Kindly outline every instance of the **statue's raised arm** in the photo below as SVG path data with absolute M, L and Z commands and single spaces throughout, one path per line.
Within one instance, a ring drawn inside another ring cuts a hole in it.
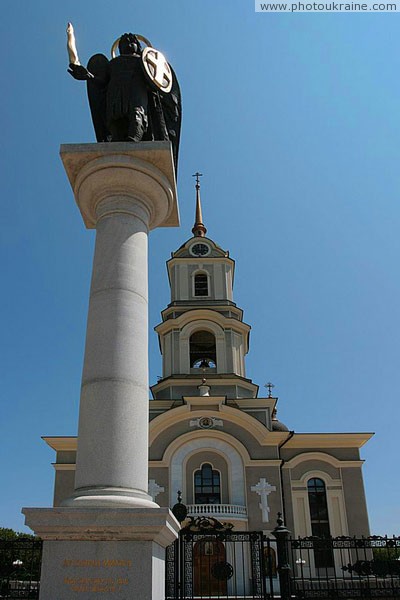
M 111 61 L 104 54 L 96 54 L 90 59 L 86 68 L 80 64 L 72 24 L 69 22 L 67 29 L 67 44 L 69 59 L 68 71 L 74 79 L 87 81 L 87 91 L 97 142 L 169 140 L 172 146 L 176 171 L 177 167 L 182 110 L 180 89 L 175 73 L 161 52 L 153 48 L 147 39 L 137 34 L 125 33 L 113 43 Z M 117 46 L 119 50 L 119 56 L 115 55 Z M 141 41 L 147 46 L 142 50 Z

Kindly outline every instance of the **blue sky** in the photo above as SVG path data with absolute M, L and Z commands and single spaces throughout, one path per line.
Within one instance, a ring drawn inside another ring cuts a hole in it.
M 398 475 L 400 318 L 399 237 L 400 47 L 398 14 L 255 14 L 253 0 L 92 1 L 3 0 L 0 42 L 3 61 L 0 106 L 2 118 L 1 161 L 2 168 L 1 243 L 2 274 L 1 417 L 2 428 L 0 525 L 23 530 L 22 506 L 51 506 L 54 453 L 40 440 L 40 435 L 76 435 L 94 232 L 84 228 L 58 154 L 60 144 L 95 141 L 84 86 L 67 75 L 66 22 L 73 21 L 82 63 L 96 52 L 108 53 L 113 41 L 126 30 L 141 33 L 166 54 L 177 73 L 182 90 L 184 111 L 179 172 L 180 229 L 158 229 L 150 235 L 150 384 L 162 373 L 155 327 L 169 298 L 165 261 L 190 235 L 194 213 L 193 172 L 201 170 L 203 211 L 209 235 L 236 259 L 235 301 L 245 310 L 245 319 L 252 327 L 246 374 L 258 384 L 274 381 L 280 419 L 297 432 L 373 431 L 377 433 L 362 451 L 372 532 L 399 534 L 400 488 Z

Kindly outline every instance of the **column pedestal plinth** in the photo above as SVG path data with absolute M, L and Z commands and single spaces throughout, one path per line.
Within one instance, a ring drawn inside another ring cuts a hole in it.
M 104 597 L 122 600 L 129 598 L 139 598 L 143 600 L 160 600 L 164 599 L 165 579 L 164 559 L 165 547 L 174 541 L 180 526 L 168 508 L 148 509 L 119 508 L 115 510 L 96 508 L 87 509 L 81 508 L 23 509 L 27 524 L 44 540 L 40 594 L 40 600 L 70 600 L 78 592 L 80 600 L 91 600 L 94 592 L 103 593 Z

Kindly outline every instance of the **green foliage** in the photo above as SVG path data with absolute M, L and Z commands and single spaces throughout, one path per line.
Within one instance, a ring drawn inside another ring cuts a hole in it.
M 394 548 L 387 547 L 389 548 L 373 548 L 373 557 L 375 561 L 386 561 L 397 560 L 400 556 L 400 547 L 392 547 Z
M 0 527 L 0 540 L 14 540 L 22 538 L 34 539 L 38 539 L 34 535 L 25 533 L 17 532 L 10 528 L 6 528 Z

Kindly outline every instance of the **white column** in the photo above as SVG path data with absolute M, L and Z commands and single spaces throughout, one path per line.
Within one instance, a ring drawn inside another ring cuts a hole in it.
M 179 524 L 169 509 L 158 507 L 148 494 L 148 388 L 147 239 L 149 230 L 158 226 L 179 225 L 173 162 L 170 144 L 166 142 L 145 142 L 140 144 L 124 143 L 69 145 L 61 148 L 62 158 L 85 224 L 97 232 L 91 287 L 81 394 L 75 493 L 59 508 L 25 508 L 26 523 L 44 540 L 40 593 L 40 600 L 69 600 L 79 591 L 80 600 L 91 600 L 95 591 L 114 599 L 139 598 L 143 600 L 163 600 L 165 581 L 165 548 L 178 536 Z
M 84 154 L 80 145 L 78 154 L 69 148 L 62 156 L 70 179 L 75 175 L 73 186 L 75 197 L 87 227 L 96 229 L 96 242 L 91 285 L 81 392 L 75 489 L 75 494 L 64 502 L 64 506 L 127 506 L 158 507 L 147 493 L 148 479 L 148 267 L 147 245 L 149 228 L 171 223 L 171 213 L 176 212 L 174 182 L 159 167 L 147 161 L 146 146 L 160 146 L 159 142 L 138 145 L 130 144 L 95 145 L 91 153 L 86 151 L 86 162 L 79 164 Z M 152 159 L 158 153 L 158 159 L 163 152 L 153 148 Z M 99 146 L 104 146 L 104 152 L 99 151 Z

